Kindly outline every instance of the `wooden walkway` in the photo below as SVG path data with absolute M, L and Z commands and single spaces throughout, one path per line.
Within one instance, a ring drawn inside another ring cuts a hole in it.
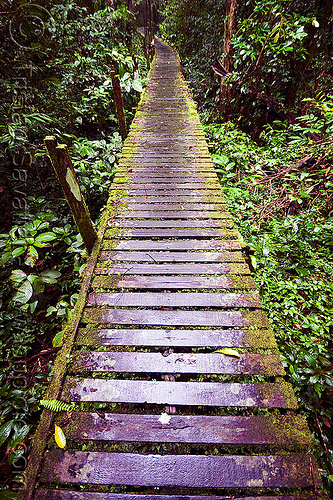
M 20 499 L 51 500 L 215 500 L 225 498 L 273 500 L 316 499 L 319 482 L 315 463 L 308 452 L 311 439 L 305 420 L 295 412 L 297 405 L 291 386 L 283 380 L 284 373 L 271 329 L 262 308 L 233 223 L 226 208 L 195 107 L 182 76 L 178 57 L 168 46 L 157 40 L 155 57 L 148 86 L 123 149 L 123 154 L 100 229 L 99 242 L 95 247 L 87 269 L 75 316 L 67 329 L 66 341 L 56 363 L 55 372 L 47 398 L 76 402 L 76 409 L 63 429 L 67 438 L 66 450 L 58 449 L 53 438 L 53 413 L 44 410 L 27 475 L 27 486 Z M 55 421 L 62 422 L 65 414 L 58 414 Z

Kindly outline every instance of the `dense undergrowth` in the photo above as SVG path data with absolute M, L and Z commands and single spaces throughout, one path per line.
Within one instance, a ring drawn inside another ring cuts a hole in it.
M 302 145 L 302 137 L 297 137 L 292 129 L 275 130 L 271 127 L 266 127 L 265 140 L 259 145 L 232 123 L 212 124 L 206 127 L 206 132 L 212 144 L 214 162 L 229 209 L 236 222 L 242 237 L 249 246 L 249 256 L 262 301 L 274 330 L 284 366 L 298 398 L 301 410 L 307 416 L 310 425 L 317 438 L 316 457 L 325 471 L 324 475 L 333 478 L 320 442 L 321 436 L 317 421 L 322 428 L 326 445 L 331 441 L 333 383 L 332 374 L 333 321 L 332 308 L 333 284 L 333 221 L 332 212 L 333 190 L 333 171 L 322 151 L 314 149 L 314 145 Z M 320 146 L 326 150 L 328 143 Z
M 127 10 L 127 2 L 117 2 L 118 8 L 97 10 L 92 14 L 75 3 L 58 1 L 52 4 L 26 5 L 16 11 L 10 1 L 5 10 L 16 12 L 0 16 L 0 30 L 4 41 L 0 56 L 1 73 L 0 84 L 2 96 L 0 115 L 1 172 L 0 189 L 2 207 L 0 243 L 1 247 L 0 338 L 0 447 L 5 453 L 0 465 L 0 490 L 7 491 L 26 462 L 29 432 L 34 429 L 41 409 L 39 401 L 52 374 L 52 361 L 57 350 L 52 345 L 52 340 L 61 327 L 71 316 L 77 297 L 87 255 L 47 155 L 43 142 L 46 135 L 55 135 L 59 143 L 66 143 L 69 147 L 72 160 L 93 221 L 98 222 L 100 211 L 105 203 L 120 153 L 121 145 L 110 74 L 111 62 L 118 64 L 127 122 L 131 121 L 146 72 L 146 62 L 141 38 L 135 31 L 133 14 Z

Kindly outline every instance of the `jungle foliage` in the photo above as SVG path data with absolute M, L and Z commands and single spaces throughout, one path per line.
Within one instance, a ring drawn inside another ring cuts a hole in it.
M 102 2 L 46 1 L 31 4 L 18 1 L 0 2 L 0 36 L 3 41 L 0 51 L 0 90 L 2 97 L 0 105 L 0 158 L 1 162 L 0 191 L 2 207 L 0 245 L 1 252 L 0 333 L 0 446 L 5 455 L 0 471 L 3 482 L 0 490 L 8 488 L 15 479 L 11 471 L 19 471 L 27 455 L 28 434 L 36 423 L 45 386 L 52 374 L 52 360 L 57 349 L 52 347 L 52 339 L 70 317 L 76 302 L 87 255 L 51 165 L 43 143 L 45 135 L 55 135 L 59 143 L 68 145 L 81 188 L 93 219 L 98 222 L 100 211 L 106 201 L 121 149 L 110 71 L 112 64 L 117 63 L 127 122 L 131 121 L 144 82 L 147 66 L 141 38 L 136 31 L 134 15 L 127 1 L 116 1 L 111 8 Z
M 225 16 L 231 0 L 208 1 L 164 0 L 160 33 L 179 51 L 186 77 L 189 81 L 210 141 L 213 159 L 229 208 L 248 247 L 248 255 L 263 302 L 274 329 L 284 364 L 299 400 L 301 411 L 307 414 L 309 423 L 316 437 L 315 454 L 321 465 L 325 481 L 332 489 L 333 471 L 332 465 L 333 331 L 332 299 L 333 293 L 332 270 L 333 230 L 333 95 L 332 42 L 333 20 L 332 2 L 325 0 L 286 0 L 234 1 L 236 21 L 229 54 L 223 53 L 225 34 Z M 222 81 L 210 69 L 217 58 L 223 66 L 227 56 L 231 57 L 233 69 Z

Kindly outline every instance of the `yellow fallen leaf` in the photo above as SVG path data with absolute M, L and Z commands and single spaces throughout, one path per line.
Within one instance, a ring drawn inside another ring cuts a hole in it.
M 225 355 L 230 356 L 237 357 L 237 358 L 241 357 L 240 353 L 237 350 L 229 348 L 223 348 L 216 350 L 215 353 L 221 353 Z
M 66 444 L 66 438 L 62 430 L 59 426 L 55 424 L 55 441 L 57 445 L 61 448 L 65 448 Z

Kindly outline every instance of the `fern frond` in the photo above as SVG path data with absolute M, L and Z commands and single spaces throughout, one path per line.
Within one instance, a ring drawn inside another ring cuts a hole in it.
M 55 412 L 66 411 L 71 411 L 74 407 L 74 403 L 66 403 L 61 401 L 55 400 L 40 400 L 40 404 L 46 408 L 50 410 Z

